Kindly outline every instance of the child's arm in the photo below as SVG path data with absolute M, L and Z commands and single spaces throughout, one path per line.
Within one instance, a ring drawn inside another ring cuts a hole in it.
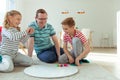
M 34 46 L 34 37 L 30 37 L 28 41 L 28 56 L 32 57 L 33 50 Z
M 74 61 L 73 57 L 72 57 L 70 52 L 68 51 L 67 47 L 67 43 L 64 42 L 63 46 L 64 52 L 67 56 L 69 60 L 69 63 L 73 63 Z
M 29 29 L 28 27 L 26 31 L 28 35 L 22 37 L 21 40 L 21 41 L 24 45 L 26 41 L 27 43 L 28 38 L 29 40 L 30 35 L 34 33 L 34 29 L 30 27 Z
M 81 53 L 80 54 L 76 59 L 75 61 L 76 65 L 80 66 L 78 65 L 80 65 L 79 62 L 81 59 L 85 58 L 90 51 L 90 47 L 87 41 L 83 44 L 84 46 L 84 51 Z
M 22 37 L 27 35 L 27 32 L 26 31 L 18 32 L 15 33 L 11 30 L 13 29 L 4 29 L 3 28 L 2 33 L 11 40 L 13 40 L 13 41 L 21 39 Z
M 28 40 L 30 36 L 31 35 L 25 35 L 27 36 L 23 36 L 20 41 L 22 44 L 25 44 Z

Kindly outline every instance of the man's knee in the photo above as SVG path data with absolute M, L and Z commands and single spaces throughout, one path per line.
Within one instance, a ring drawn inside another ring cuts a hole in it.
M 39 54 L 38 57 L 41 61 L 48 63 L 53 63 L 57 61 L 57 56 L 54 52 L 50 51 L 46 51 L 46 52 Z

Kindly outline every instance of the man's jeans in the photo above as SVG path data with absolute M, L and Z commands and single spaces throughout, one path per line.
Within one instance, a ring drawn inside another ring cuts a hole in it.
M 47 63 L 53 63 L 57 61 L 58 61 L 58 56 L 57 55 L 55 46 L 49 48 L 45 50 L 43 50 L 40 54 L 39 52 L 37 56 L 39 59 L 40 60 Z M 61 56 L 64 52 L 62 48 L 60 48 L 60 54 Z

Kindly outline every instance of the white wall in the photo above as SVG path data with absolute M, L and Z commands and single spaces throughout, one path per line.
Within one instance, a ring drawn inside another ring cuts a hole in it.
M 120 0 L 115 0 L 114 3 L 115 1 L 115 5 L 114 6 L 117 19 L 116 23 L 117 27 L 116 26 L 117 30 L 117 52 L 119 56 L 120 59 Z
M 16 0 L 16 8 L 22 12 L 23 16 L 23 20 L 21 24 L 21 26 L 24 26 L 23 29 L 26 28 L 29 23 L 34 20 L 36 10 L 40 8 L 45 8 L 48 13 L 48 23 L 51 23 L 54 27 L 58 34 L 62 30 L 61 25 L 62 24 L 60 24 L 63 19 L 70 16 L 75 18 L 76 23 L 76 27 L 79 27 L 79 29 L 85 28 L 89 28 L 94 31 L 93 34 L 93 45 L 96 47 L 100 47 L 100 42 L 102 34 L 103 33 L 108 33 L 110 36 L 110 40 L 111 46 L 116 46 L 116 15 L 115 8 L 118 6 L 115 6 L 116 2 L 113 1 L 115 0 L 51 0 L 53 1 L 49 0 Z M 82 9 L 85 10 L 86 13 L 84 14 L 77 14 L 76 12 Z M 67 10 L 71 13 L 67 14 L 61 14 L 62 11 L 64 11 Z
M 115 11 L 115 27 L 114 27 L 114 35 L 113 36 L 115 37 L 113 38 L 115 42 L 114 42 L 117 45 L 117 48 L 119 46 L 119 49 L 116 50 L 120 50 L 120 37 L 119 37 L 119 34 L 120 34 L 120 29 L 118 30 L 118 27 L 120 28 L 120 22 L 117 22 L 117 18 L 118 16 L 117 15 L 118 15 L 118 12 L 120 13 L 120 0 L 114 0 L 114 11 Z M 118 26 L 118 23 L 119 23 L 119 26 Z M 120 16 L 120 15 L 119 16 Z M 119 17 L 120 18 L 120 17 Z M 119 32 L 118 31 L 119 31 Z M 117 36 L 116 36 L 117 35 Z M 119 39 L 119 40 L 118 40 Z

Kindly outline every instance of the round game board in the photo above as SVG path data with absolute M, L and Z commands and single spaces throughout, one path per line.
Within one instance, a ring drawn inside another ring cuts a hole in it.
M 74 74 L 78 72 L 78 68 L 75 66 L 67 65 L 69 66 L 64 66 L 60 67 L 60 65 L 58 68 L 57 64 L 45 64 L 41 65 L 34 65 L 30 67 L 29 67 L 24 70 L 25 74 L 27 74 L 31 76 L 45 78 L 56 78 L 69 76 Z

